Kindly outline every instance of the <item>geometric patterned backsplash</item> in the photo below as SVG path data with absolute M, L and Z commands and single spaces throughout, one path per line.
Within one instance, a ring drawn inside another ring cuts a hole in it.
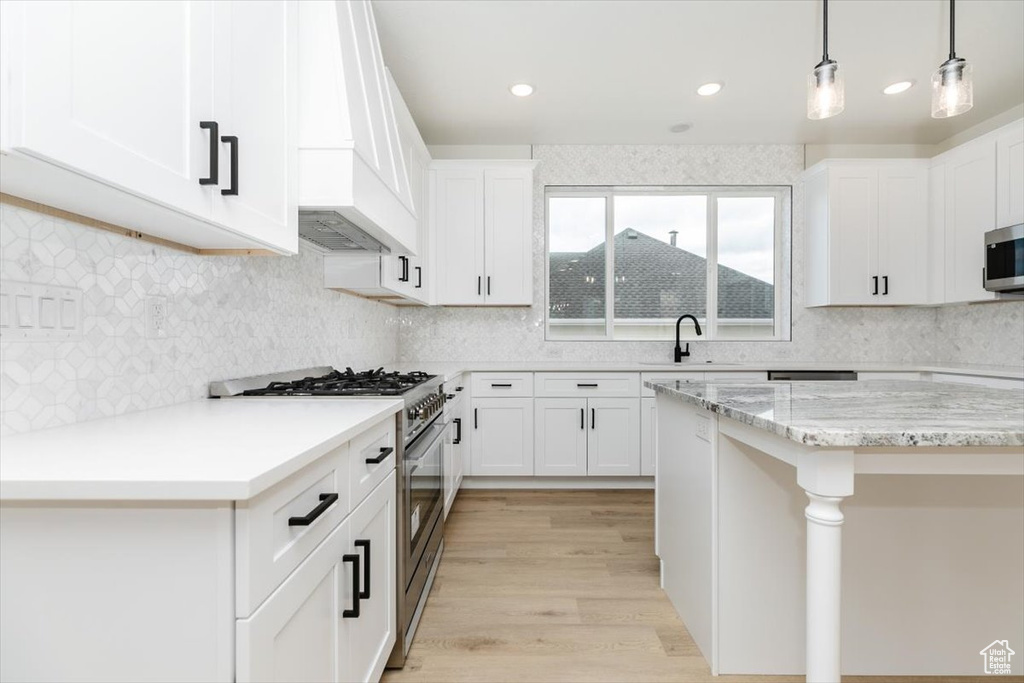
M 80 290 L 80 331 L 63 339 L 41 334 L 22 340 L 0 329 L 0 435 L 29 431 L 205 397 L 209 381 L 330 363 L 365 369 L 393 363 L 397 358 L 398 308 L 323 288 L 321 256 L 301 244 L 298 256 L 198 256 L 0 203 L 0 281 L 38 285 L 34 291 Z M 162 330 L 146 329 L 147 301 L 162 318 Z

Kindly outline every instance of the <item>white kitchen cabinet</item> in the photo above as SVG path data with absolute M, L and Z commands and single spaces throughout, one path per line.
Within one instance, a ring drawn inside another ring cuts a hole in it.
M 589 476 L 623 476 L 640 475 L 640 398 L 594 398 L 588 400 L 588 407 L 590 423 L 588 433 L 588 463 L 587 472 Z
M 649 397 L 645 396 L 641 400 L 641 437 L 640 472 L 641 476 L 656 476 L 657 436 L 657 400 L 654 396 Z
M 450 511 L 462 482 L 464 471 L 464 459 L 467 448 L 463 441 L 467 436 L 466 428 L 465 409 L 467 402 L 464 396 L 465 387 L 458 377 L 454 382 L 446 382 L 445 387 L 448 397 L 444 410 L 445 419 L 450 422 L 443 444 L 444 500 L 444 514 L 446 519 Z
M 436 220 L 437 299 L 440 305 L 478 305 L 515 306 L 532 304 L 532 190 L 533 162 L 480 162 L 444 161 L 433 163 L 433 201 Z
M 945 248 L 944 303 L 992 300 L 996 295 L 983 289 L 984 253 L 984 233 L 996 228 L 996 141 L 990 136 L 972 141 L 953 149 L 940 158 L 944 171 L 944 214 L 943 219 Z
M 808 306 L 924 304 L 928 302 L 928 164 L 922 160 L 839 160 L 823 162 L 809 169 L 805 177 L 806 243 L 806 301 Z
M 530 475 L 534 474 L 534 414 L 532 398 L 475 398 L 472 403 L 473 409 L 471 473 L 475 476 L 507 476 Z
M 996 227 L 1004 227 L 1024 223 L 1024 120 L 1020 120 L 1001 129 L 996 139 Z
M 587 474 L 588 460 L 588 437 L 587 398 L 536 398 L 535 403 L 535 474 L 547 476 L 581 476 Z
M 6 193 L 201 249 L 267 248 L 286 253 L 297 251 L 297 187 L 295 165 L 297 11 L 294 3 L 276 0 L 269 2 L 210 3 L 174 1 L 157 3 L 67 2 L 3 2 L 2 11 L 4 126 L 0 126 L 0 147 L 4 150 L 1 188 Z

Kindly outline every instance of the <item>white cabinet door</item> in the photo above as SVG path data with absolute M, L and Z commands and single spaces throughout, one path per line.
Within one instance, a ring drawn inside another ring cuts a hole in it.
M 211 2 L 60 2 L 11 3 L 4 15 L 11 71 L 9 136 L 4 145 L 200 218 L 210 219 L 213 191 L 198 181 L 209 173 L 209 133 L 200 128 L 200 121 L 213 119 L 214 38 Z
M 214 192 L 214 218 L 220 224 L 284 250 L 296 252 L 298 243 L 297 220 L 297 128 L 298 4 L 289 0 L 235 0 L 214 3 L 215 119 L 220 122 L 220 136 L 234 136 L 237 141 L 220 145 L 220 190 Z M 239 168 L 232 168 L 235 157 Z
M 830 303 L 834 305 L 870 305 L 880 303 L 875 287 L 878 215 L 878 173 L 874 165 L 839 165 L 829 169 L 828 187 L 829 207 L 828 212 Z
M 549 476 L 570 476 L 587 474 L 587 400 L 571 398 L 536 398 L 535 403 L 535 474 Z
M 485 238 L 485 298 L 488 305 L 532 305 L 532 170 L 520 168 L 486 169 L 484 175 Z
M 945 302 L 962 302 L 992 300 L 996 295 L 983 289 L 984 252 L 983 234 L 996 227 L 995 207 L 996 159 L 996 145 L 992 139 L 980 139 L 953 149 L 946 158 L 945 250 L 946 262 Z
M 1006 128 L 997 139 L 996 159 L 997 163 L 996 178 L 996 198 L 997 202 L 996 219 L 996 227 L 1003 227 L 1024 223 L 1024 121 L 1018 121 Z
M 641 401 L 641 443 L 640 472 L 641 476 L 656 476 L 657 431 L 656 408 L 657 401 L 655 397 L 643 397 Z
M 353 565 L 342 560 L 343 554 L 349 553 L 349 530 L 346 522 L 338 526 L 250 617 L 236 621 L 236 680 L 242 682 L 253 681 L 330 683 L 339 679 L 339 609 L 352 607 L 352 596 L 343 589 L 351 584 Z
M 532 475 L 534 470 L 533 398 L 481 398 L 473 401 L 472 458 L 472 472 L 473 476 Z
M 345 522 L 349 528 L 350 544 L 345 552 L 360 556 L 360 596 L 358 617 L 338 619 L 339 681 L 378 681 L 396 640 L 396 597 L 397 592 L 396 567 L 396 473 L 392 472 L 356 509 Z M 348 596 L 352 586 L 351 576 L 338 575 L 342 583 L 338 589 L 339 596 Z M 349 597 L 345 598 L 344 606 L 350 606 Z
M 588 417 L 590 421 L 588 432 L 588 476 L 627 476 L 640 474 L 640 398 L 599 398 L 588 400 Z
M 444 518 L 446 519 L 454 501 L 456 489 L 455 476 L 456 472 L 454 463 L 456 447 L 454 441 L 456 430 L 455 425 L 451 425 L 447 429 L 442 441 L 443 494 L 443 506 Z
M 872 298 L 885 305 L 915 305 L 928 303 L 928 169 L 925 163 L 913 161 L 905 163 L 880 165 L 878 173 L 878 184 L 877 271 L 873 275 L 879 276 L 879 294 Z
M 483 304 L 484 246 L 483 172 L 475 169 L 436 169 L 435 174 L 435 209 L 437 220 L 438 270 L 437 274 L 438 302 L 443 305 L 464 305 Z

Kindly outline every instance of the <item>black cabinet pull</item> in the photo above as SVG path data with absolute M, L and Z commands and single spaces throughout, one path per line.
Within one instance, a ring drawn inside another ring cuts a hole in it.
M 199 178 L 199 185 L 216 185 L 219 181 L 219 155 L 218 151 L 219 135 L 219 127 L 217 121 L 200 121 L 200 129 L 210 130 L 209 147 L 209 176 L 205 178 Z
M 456 395 L 454 394 L 446 394 L 445 399 L 446 397 L 446 401 L 449 401 L 455 398 Z
M 482 276 L 478 276 L 478 296 L 481 295 L 482 280 Z
M 576 387 L 581 388 L 598 388 L 599 385 L 596 383 L 577 383 Z
M 365 459 L 366 464 L 380 464 L 385 459 L 392 453 L 394 452 L 394 447 L 381 447 L 378 455 L 374 457 L 369 457 Z
M 493 383 L 491 384 L 492 388 L 511 388 L 513 384 L 509 383 Z
M 417 272 L 417 283 L 414 288 L 422 288 L 422 267 L 418 266 L 414 268 Z
M 221 142 L 227 143 L 231 146 L 230 157 L 231 168 L 230 177 L 230 185 L 228 189 L 221 190 L 221 195 L 238 195 L 238 174 L 239 142 L 237 136 L 221 136 Z
M 486 281 L 487 282 L 486 287 L 486 293 L 489 297 L 491 294 L 491 276 L 487 276 Z
M 462 422 L 461 418 L 454 418 L 453 422 L 456 428 L 456 434 L 453 441 L 453 444 L 460 444 L 462 440 Z
M 872 276 L 873 286 L 872 296 L 873 295 L 878 295 L 878 276 Z
M 474 429 L 478 429 L 478 409 L 474 408 Z
M 367 539 L 361 539 L 354 542 L 355 547 L 364 549 L 365 552 L 363 560 L 363 580 L 362 591 L 359 592 L 358 596 L 360 600 L 368 600 L 371 596 L 370 590 L 371 558 L 371 542 Z
M 580 428 L 581 430 L 585 430 L 585 409 L 581 407 L 580 412 Z
M 592 408 L 591 409 L 591 429 L 595 429 L 596 423 L 596 410 Z
M 464 387 L 462 386 L 460 386 L 456 388 L 456 392 L 460 392 L 463 391 Z
M 339 496 L 336 492 L 327 494 L 319 494 L 320 503 L 305 516 L 296 516 L 290 517 L 288 522 L 289 526 L 308 526 L 326 511 L 332 505 L 338 500 Z
M 344 554 L 342 557 L 343 562 L 353 563 L 352 585 L 353 603 L 353 609 L 343 609 L 342 616 L 345 618 L 358 618 L 360 615 L 360 601 L 361 597 L 360 584 L 360 556 L 357 554 Z
M 883 290 L 882 294 L 885 295 L 889 295 L 888 276 L 884 276 L 882 277 L 883 283 Z

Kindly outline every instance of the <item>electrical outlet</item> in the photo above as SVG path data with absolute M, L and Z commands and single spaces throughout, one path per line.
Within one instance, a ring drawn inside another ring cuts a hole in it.
M 695 433 L 698 438 L 708 442 L 710 442 L 710 419 L 707 417 L 698 415 L 696 418 L 696 426 Z
M 167 302 L 165 297 L 151 297 L 146 299 L 145 308 L 146 336 L 151 339 L 167 337 Z

